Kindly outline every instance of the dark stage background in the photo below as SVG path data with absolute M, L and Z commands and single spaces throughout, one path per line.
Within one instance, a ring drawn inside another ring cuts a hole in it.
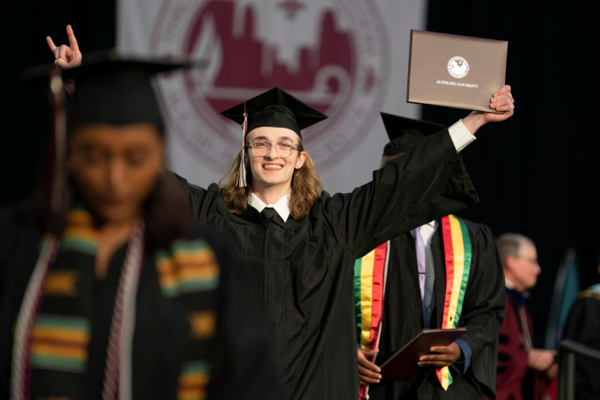
M 597 111 L 599 90 L 597 53 L 600 43 L 600 25 L 596 22 L 600 11 L 600 2 L 582 1 L 533 1 L 511 0 L 499 2 L 471 0 L 429 0 L 428 30 L 448 33 L 509 41 L 508 61 L 506 83 L 511 85 L 516 106 L 514 118 L 500 124 L 487 125 L 477 133 L 477 142 L 463 152 L 465 163 L 480 196 L 480 204 L 460 214 L 468 219 L 488 224 L 496 236 L 509 231 L 525 234 L 536 242 L 542 272 L 529 300 L 538 346 L 543 343 L 556 272 L 566 249 L 572 245 L 577 252 L 581 284 L 585 288 L 600 280 L 597 270 L 600 248 L 598 187 L 600 183 L 600 136 L 598 132 Z M 449 124 L 464 116 L 464 111 L 426 105 L 423 112 L 423 119 Z
M 507 78 L 517 102 L 516 115 L 506 123 L 484 127 L 478 135 L 478 142 L 464 151 L 465 162 L 481 197 L 481 204 L 461 214 L 466 218 L 488 224 L 496 235 L 510 231 L 522 232 L 537 242 L 542 273 L 530 301 L 539 344 L 543 339 L 556 271 L 567 246 L 577 249 L 582 288 L 600 280 L 596 270 L 600 248 L 600 208 L 597 204 L 597 187 L 600 182 L 600 140 L 596 120 L 599 89 L 595 56 L 599 48 L 600 26 L 596 20 L 600 12 L 600 2 L 549 1 L 542 3 L 514 0 L 499 2 L 430 0 L 428 30 L 497 39 L 510 40 Z M 53 60 L 44 37 L 50 34 L 58 44 L 66 42 L 65 25 L 73 24 L 81 47 L 87 52 L 115 46 L 115 1 L 72 0 L 52 2 L 34 0 L 26 2 L 6 1 L 0 13 L 0 36 L 5 40 L 1 51 L 0 74 L 1 78 L 0 115 L 2 126 L 0 137 L 0 207 L 30 196 L 40 168 L 48 125 L 47 95 L 43 87 L 21 86 L 15 77 L 20 70 Z M 449 124 L 464 116 L 466 112 L 436 107 L 424 107 L 423 119 Z
M 35 0 L 29 1 L 13 1 L 9 0 L 4 2 L 0 8 L 0 36 L 7 42 L 0 58 L 0 119 L 3 123 L 0 132 L 0 206 L 20 200 L 30 195 L 41 167 L 46 145 L 46 137 L 49 131 L 49 113 L 47 89 L 42 82 L 23 84 L 17 76 L 22 70 L 53 61 L 53 56 L 46 43 L 45 36 L 51 36 L 56 44 L 68 43 L 65 27 L 70 23 L 75 30 L 80 47 L 87 52 L 115 46 L 115 0 L 72 0 L 50 1 Z

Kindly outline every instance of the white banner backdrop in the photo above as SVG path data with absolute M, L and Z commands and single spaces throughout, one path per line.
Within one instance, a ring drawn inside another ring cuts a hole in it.
M 373 170 L 379 167 L 383 147 L 388 140 L 378 111 L 418 118 L 419 106 L 406 103 L 406 88 L 410 29 L 424 29 L 427 0 L 118 0 L 117 45 L 125 51 L 172 56 L 182 55 L 209 59 L 208 69 L 174 73 L 162 78 L 160 84 L 170 122 L 169 167 L 190 181 L 203 187 L 219 180 L 226 171 L 239 150 L 242 142 L 240 127 L 218 113 L 275 86 L 280 87 L 328 115 L 329 119 L 305 130 L 303 134 L 305 148 L 314 160 L 325 187 L 330 193 L 347 192 L 369 181 Z

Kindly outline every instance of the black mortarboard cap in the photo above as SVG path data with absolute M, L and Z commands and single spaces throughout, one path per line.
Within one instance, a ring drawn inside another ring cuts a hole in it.
M 244 120 L 244 111 L 248 116 L 248 123 L 247 132 L 259 127 L 265 126 L 274 127 L 281 127 L 293 130 L 302 139 L 300 131 L 329 117 L 301 101 L 278 87 L 272 89 L 220 113 L 239 124 L 243 124 Z
M 81 65 L 77 67 L 61 71 L 62 78 L 66 80 L 72 79 L 77 83 L 68 118 L 69 129 L 83 123 L 104 123 L 114 125 L 122 125 L 145 122 L 155 123 L 160 126 L 164 125 L 159 100 L 153 88 L 152 77 L 157 74 L 179 68 L 203 66 L 207 61 L 192 61 L 185 59 L 162 59 L 123 52 L 115 48 L 86 54 Z M 55 68 L 54 64 L 47 64 L 22 72 L 21 78 L 28 81 L 39 81 L 46 78 Z
M 399 116 L 381 112 L 381 116 L 390 141 L 384 148 L 383 156 L 393 156 L 405 151 L 416 144 L 425 137 L 436 133 L 446 128 L 444 125 Z
M 175 69 L 191 66 L 190 62 L 166 60 L 123 54 L 114 49 L 85 56 L 81 66 L 63 71 L 63 79 L 74 79 L 76 83 L 76 89 L 73 101 L 73 106 L 69 116 L 69 122 L 70 129 L 82 123 L 103 123 L 113 125 L 123 125 L 146 122 L 155 123 L 160 127 L 164 126 L 159 99 L 153 87 L 152 80 L 154 75 Z

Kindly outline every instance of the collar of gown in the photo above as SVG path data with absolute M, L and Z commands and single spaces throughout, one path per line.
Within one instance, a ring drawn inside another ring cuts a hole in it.
M 282 219 L 285 223 L 290 215 L 289 204 L 288 202 L 291 191 L 288 191 L 283 197 L 279 199 L 276 203 L 267 205 L 261 200 L 252 192 L 247 204 L 256 209 L 259 213 L 263 211 L 263 209 L 269 207 L 274 209 Z

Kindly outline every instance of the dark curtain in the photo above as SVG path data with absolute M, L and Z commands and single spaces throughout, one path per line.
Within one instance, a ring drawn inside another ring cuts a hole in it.
M 463 152 L 467 168 L 481 197 L 481 203 L 462 214 L 465 218 L 488 224 L 496 236 L 506 232 L 519 232 L 532 238 L 536 242 L 542 271 L 530 300 L 538 346 L 543 343 L 556 272 L 568 246 L 573 246 L 577 252 L 582 289 L 600 280 L 597 270 L 600 248 L 598 187 L 600 183 L 600 136 L 598 121 L 599 88 L 597 55 L 600 48 L 600 1 L 548 1 L 544 2 L 516 0 L 496 1 L 466 0 L 430 0 L 427 29 L 432 31 L 509 41 L 509 47 L 506 83 L 511 85 L 516 104 L 515 116 L 504 123 L 485 126 L 477 134 L 477 141 Z M 425 105 L 422 119 L 449 124 L 466 115 L 465 111 Z
M 2 122 L 0 133 L 0 206 L 20 200 L 31 195 L 43 164 L 50 119 L 47 86 L 42 82 L 25 84 L 21 82 L 18 75 L 22 70 L 46 63 L 52 62 L 54 58 L 46 43 L 45 36 L 51 36 L 56 44 L 68 44 L 66 33 L 66 24 L 72 24 L 81 49 L 87 52 L 115 46 L 115 26 L 116 4 L 115 0 L 22 1 L 6 0 L 0 8 L 0 36 L 3 40 L 0 52 L 0 118 Z

